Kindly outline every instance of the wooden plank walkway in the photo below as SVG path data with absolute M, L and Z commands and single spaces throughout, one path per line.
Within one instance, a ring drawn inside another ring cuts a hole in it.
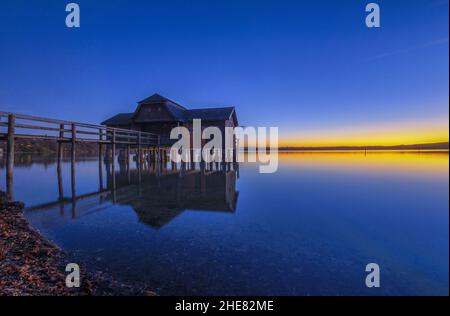
M 76 148 L 78 143 L 98 143 L 99 180 L 103 184 L 103 169 L 102 165 L 104 158 L 110 166 L 112 174 L 115 174 L 116 166 L 116 149 L 121 149 L 117 159 L 119 162 L 125 162 L 128 170 L 130 170 L 130 164 L 131 148 L 135 149 L 137 166 L 139 170 L 145 166 L 152 165 L 159 175 L 166 173 L 175 172 L 181 175 L 196 171 L 195 163 L 182 162 L 179 171 L 176 163 L 169 160 L 170 152 L 168 147 L 161 146 L 160 135 L 133 130 L 115 128 L 98 125 L 40 117 L 0 111 L 0 141 L 6 141 L 6 185 L 8 194 L 13 200 L 13 182 L 15 145 L 16 139 L 42 139 L 57 142 L 57 165 L 58 187 L 60 200 L 64 199 L 62 180 L 63 146 L 69 145 L 71 150 L 70 160 L 71 164 L 71 197 L 76 198 L 76 176 L 75 172 Z M 209 168 L 201 161 L 199 168 L 204 173 L 214 172 L 214 164 L 216 170 L 230 170 L 232 163 L 209 163 Z M 112 188 L 116 187 L 114 175 L 112 181 Z M 169 161 L 172 167 L 171 171 L 166 168 Z M 107 146 L 107 150 L 103 149 Z
M 0 112 L 0 141 L 6 141 L 6 179 L 7 191 L 12 195 L 14 165 L 15 143 L 16 139 L 43 139 L 58 142 L 57 154 L 58 164 L 58 170 L 61 168 L 63 156 L 63 144 L 70 144 L 71 148 L 72 176 L 72 187 L 75 188 L 75 170 L 76 148 L 77 143 L 97 143 L 99 147 L 99 162 L 101 162 L 103 155 L 103 146 L 110 146 L 110 158 L 114 158 L 117 146 L 126 148 L 126 159 L 129 159 L 130 148 L 136 148 L 137 157 L 139 164 L 142 160 L 142 153 L 152 153 L 155 160 L 167 159 L 167 150 L 161 153 L 160 144 L 160 136 L 156 134 L 124 129 L 107 127 L 106 126 L 75 122 L 20 114 L 9 112 Z M 114 170 L 114 159 L 111 159 L 113 163 Z

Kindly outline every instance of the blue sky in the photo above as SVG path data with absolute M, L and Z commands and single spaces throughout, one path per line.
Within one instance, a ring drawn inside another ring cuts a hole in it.
M 0 8 L 0 110 L 97 123 L 116 113 L 133 111 L 137 101 L 157 92 L 191 108 L 236 105 L 240 122 L 245 125 L 266 126 L 279 126 L 282 137 L 303 137 L 325 135 L 347 129 L 357 133 L 366 127 L 402 125 L 412 128 L 418 124 L 441 125 L 448 130 L 449 71 L 448 58 L 448 1 L 437 0 L 409 1 L 397 0 L 377 1 L 381 8 L 381 29 L 368 29 L 365 25 L 365 5 L 371 1 L 350 0 L 330 1 L 266 1 L 262 0 L 190 1 L 75 1 L 81 7 L 81 28 L 72 30 L 65 26 L 65 6 L 70 1 L 14 1 L 1 1 Z

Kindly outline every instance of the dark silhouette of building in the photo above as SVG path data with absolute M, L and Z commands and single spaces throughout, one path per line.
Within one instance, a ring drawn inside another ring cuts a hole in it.
M 154 133 L 160 135 L 161 145 L 164 146 L 173 144 L 176 140 L 170 140 L 170 132 L 174 127 L 183 126 L 188 128 L 192 133 L 192 125 L 193 119 L 202 119 L 202 129 L 211 126 L 215 126 L 221 129 L 223 136 L 225 127 L 234 127 L 238 126 L 238 122 L 236 112 L 234 107 L 211 108 L 197 109 L 188 109 L 181 105 L 173 101 L 158 94 L 153 95 L 139 102 L 134 112 L 117 114 L 101 123 L 103 125 L 114 127 L 137 130 L 141 131 Z

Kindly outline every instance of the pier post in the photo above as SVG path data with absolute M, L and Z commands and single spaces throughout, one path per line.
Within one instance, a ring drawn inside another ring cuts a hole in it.
M 129 160 L 130 154 L 130 145 L 127 145 L 125 153 L 126 155 L 126 163 L 128 169 L 130 166 L 130 158 Z
M 58 180 L 58 185 L 59 199 L 61 202 L 64 198 L 63 186 L 62 171 L 61 165 L 58 160 L 57 172 Z
M 76 148 L 76 126 L 73 122 L 71 125 L 71 182 L 72 204 L 72 218 L 76 218 L 76 189 L 75 174 L 75 170 Z
M 59 138 L 58 142 L 57 157 L 57 166 L 58 184 L 59 200 L 63 200 L 64 196 L 63 187 L 62 174 L 62 170 L 63 150 L 63 146 L 64 130 L 65 126 L 64 124 L 60 124 Z
M 138 174 L 138 197 L 141 197 L 142 193 L 141 180 L 142 175 L 141 174 L 141 168 L 138 168 L 137 172 Z
M 76 126 L 73 122 L 71 125 L 71 146 L 72 144 L 71 151 L 71 159 L 73 163 L 75 162 L 76 152 Z
M 103 133 L 102 129 L 99 129 L 99 138 L 98 155 L 99 161 L 103 160 L 102 159 L 103 149 L 103 142 L 102 144 L 103 138 Z
M 116 131 L 117 130 L 113 129 L 112 142 L 112 178 L 113 196 L 113 202 L 115 205 L 116 201 L 115 193 L 116 188 L 115 169 L 115 161 L 116 143 Z
M 140 170 L 141 166 L 141 133 L 139 130 L 138 135 L 138 139 L 137 156 L 138 167 Z
M 200 182 L 201 194 L 204 198 L 205 197 L 207 192 L 206 191 L 206 176 L 204 172 L 202 172 L 200 176 Z
M 234 142 L 233 151 L 233 162 L 236 162 L 237 160 L 237 151 L 238 149 L 236 137 L 237 136 L 233 135 L 233 144 Z
M 11 113 L 8 117 L 8 123 L 7 146 L 7 168 L 6 177 L 7 193 L 9 194 L 11 199 L 13 199 L 13 177 L 14 161 L 15 141 L 14 137 L 15 131 L 15 116 Z
M 98 161 L 99 180 L 99 190 L 102 191 L 103 191 L 103 159 L 102 161 L 103 153 L 103 143 L 102 145 L 103 137 L 103 130 L 101 129 L 99 129 L 99 140 L 98 153 L 98 157 L 99 163 Z
M 112 134 L 112 156 L 111 158 L 113 162 L 113 167 L 114 165 L 116 150 L 116 131 L 117 130 L 113 129 Z
M 131 177 L 130 160 L 130 145 L 127 145 L 126 150 L 126 167 L 128 182 L 131 183 Z
M 190 160 L 191 170 L 195 170 L 195 164 L 194 155 L 194 151 L 195 150 L 191 149 L 190 154 Z
M 199 163 L 200 170 L 202 174 L 205 174 L 206 164 L 207 163 L 203 160 L 202 159 Z
M 109 189 L 111 186 L 111 161 L 109 160 L 105 160 L 106 179 L 106 189 Z
M 161 152 L 160 153 L 161 146 L 160 148 L 161 144 L 160 138 L 158 138 L 158 143 L 157 147 L 158 155 L 157 159 L 159 163 L 160 162 Z

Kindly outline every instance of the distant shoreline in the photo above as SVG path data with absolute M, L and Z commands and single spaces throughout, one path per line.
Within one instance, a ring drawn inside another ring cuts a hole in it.
M 310 151 L 335 151 L 333 152 L 342 151 L 340 152 L 349 151 L 418 151 L 422 152 L 429 151 L 449 151 L 449 142 L 438 142 L 434 143 L 427 143 L 406 145 L 384 146 L 318 146 L 320 147 L 308 146 L 299 147 L 293 146 L 284 146 L 272 149 L 282 152 L 283 151 L 301 151 L 305 152 Z M 21 140 L 18 144 L 16 153 L 23 155 L 51 155 L 56 153 L 56 145 L 46 141 L 35 143 Z M 98 148 L 93 146 L 90 144 L 80 144 L 80 153 L 87 156 L 96 155 Z M 256 151 L 255 147 L 247 147 L 239 150 L 242 152 L 252 152 Z M 5 149 L 0 145 L 0 157 L 4 156 Z M 36 149 L 38 145 L 40 149 Z
M 410 151 L 414 150 L 419 151 L 428 151 L 432 150 L 449 151 L 449 142 L 440 142 L 438 143 L 432 143 L 418 144 L 406 145 L 384 146 L 331 146 L 309 147 L 306 146 L 302 147 L 278 147 L 277 150 L 280 151 L 383 151 L 404 150 Z M 254 151 L 256 148 L 245 148 L 245 151 Z

